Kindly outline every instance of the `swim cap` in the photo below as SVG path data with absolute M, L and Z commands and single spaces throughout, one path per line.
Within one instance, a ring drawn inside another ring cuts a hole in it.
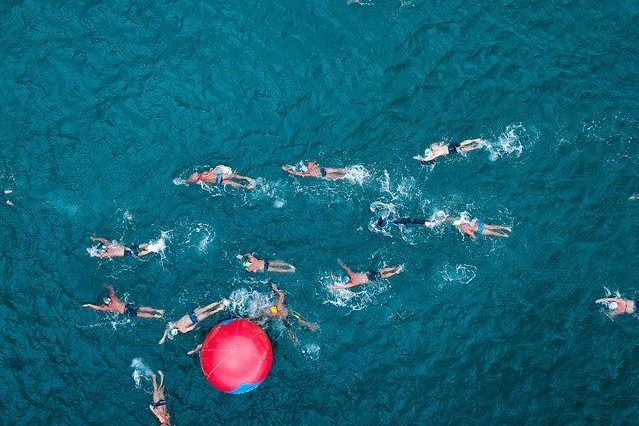
M 251 262 L 247 261 L 244 261 L 242 265 L 243 265 L 244 268 L 249 268 L 251 266 Z
M 178 334 L 178 330 L 174 328 L 172 330 L 171 328 L 170 335 L 172 336 L 176 336 Z
M 455 220 L 452 222 L 453 226 L 460 226 L 462 222 L 462 221 L 458 219 L 456 220 Z
M 105 297 L 103 300 L 103 301 L 105 305 L 109 305 L 111 302 L 111 298 L 109 297 Z
M 608 308 L 611 310 L 615 310 L 618 306 L 617 302 L 609 302 L 608 304 Z
M 303 172 L 307 172 L 308 170 L 308 168 L 306 164 L 301 164 L 299 167 L 299 169 Z
M 277 314 L 278 312 L 278 311 L 277 307 L 273 305 L 269 307 L 269 310 L 271 314 Z

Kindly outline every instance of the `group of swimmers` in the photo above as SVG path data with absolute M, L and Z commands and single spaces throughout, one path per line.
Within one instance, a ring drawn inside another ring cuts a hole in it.
M 461 233 L 474 239 L 478 235 L 485 235 L 507 237 L 511 227 L 496 225 L 489 225 L 462 216 L 456 217 L 446 215 L 438 221 L 426 219 L 398 218 L 390 220 L 379 217 L 374 225 L 382 229 L 389 223 L 399 225 L 421 225 L 433 228 L 437 223 L 448 222 L 458 228 Z M 103 237 L 91 236 L 90 239 L 98 245 L 87 249 L 90 255 L 104 259 L 129 256 L 137 258 L 160 252 L 164 249 L 163 242 L 154 242 L 126 245 Z M 271 289 L 276 297 L 275 302 L 261 309 L 253 319 L 259 322 L 269 319 L 279 320 L 285 325 L 289 337 L 296 345 L 298 341 L 288 318 L 292 318 L 303 327 L 315 332 L 320 326 L 304 319 L 298 312 L 291 310 L 286 306 L 284 293 L 276 284 L 271 282 Z M 197 325 L 228 307 L 228 300 L 220 300 L 207 305 L 193 309 L 177 320 L 168 323 L 158 343 L 162 345 L 168 339 L 172 339 L 181 333 L 187 333 L 195 329 Z M 207 170 L 193 173 L 184 181 L 188 183 L 197 183 L 201 185 L 221 185 L 250 190 L 256 187 L 256 179 L 236 173 L 229 167 L 221 164 Z M 101 304 L 85 303 L 83 307 L 101 311 L 106 311 L 130 317 L 156 319 L 164 317 L 164 310 L 123 301 L 118 296 L 112 286 L 107 285 L 108 295 Z M 355 272 L 338 258 L 338 264 L 346 274 L 341 281 L 328 285 L 329 289 L 346 289 L 376 281 L 386 279 L 403 271 L 403 266 L 384 267 L 363 272 Z M 300 162 L 295 165 L 283 165 L 282 169 L 291 175 L 303 177 L 314 177 L 329 180 L 345 179 L 353 171 L 353 167 L 323 167 L 313 160 Z M 253 252 L 236 255 L 247 272 L 259 272 L 292 273 L 296 271 L 295 266 L 283 260 L 267 259 L 260 259 Z M 422 162 L 430 162 L 441 156 L 457 153 L 465 153 L 481 147 L 481 139 L 473 139 L 454 144 L 432 144 L 425 154 L 414 158 Z M 153 403 L 148 406 L 162 426 L 170 426 L 170 417 L 167 410 L 164 392 L 164 373 L 158 370 L 159 384 L 155 373 L 151 373 Z M 201 343 L 186 353 L 190 355 L 198 353 L 201 348 Z
M 508 238 L 511 226 L 486 224 L 476 219 L 471 219 L 464 214 L 453 216 L 441 212 L 428 219 L 404 217 L 392 218 L 377 216 L 371 225 L 377 229 L 382 229 L 391 224 L 402 226 L 414 225 L 432 228 L 443 223 L 450 223 L 463 235 L 476 239 L 477 235 Z M 276 297 L 275 302 L 260 309 L 253 319 L 259 322 L 272 319 L 281 321 L 287 329 L 289 338 L 297 345 L 297 339 L 290 324 L 289 317 L 311 331 L 316 331 L 320 326 L 306 320 L 300 314 L 286 307 L 284 292 L 271 282 L 271 289 Z M 162 344 L 182 333 L 187 333 L 195 329 L 198 324 L 227 308 L 229 302 L 225 299 L 193 309 L 177 320 L 168 323 L 158 344 Z M 106 238 L 91 236 L 98 246 L 87 249 L 92 256 L 103 258 L 126 257 L 140 257 L 163 250 L 163 243 L 153 242 L 128 246 Z M 205 185 L 214 184 L 252 190 L 256 185 L 256 179 L 235 173 L 229 166 L 218 165 L 205 171 L 192 173 L 184 182 Z M 112 286 L 107 286 L 109 294 L 100 305 L 85 303 L 84 307 L 140 318 L 163 318 L 164 310 L 121 301 Z M 391 277 L 403 271 L 403 266 L 381 268 L 364 272 L 355 272 L 338 258 L 338 263 L 347 275 L 339 282 L 327 286 L 331 289 L 346 289 Z M 305 177 L 314 177 L 329 180 L 345 179 L 353 171 L 352 167 L 338 168 L 321 166 L 314 160 L 301 162 L 295 165 L 283 165 L 282 169 L 291 175 Z M 457 153 L 465 154 L 483 146 L 482 139 L 470 139 L 457 143 L 433 143 L 424 154 L 412 157 L 421 162 L 431 162 L 440 157 Z M 295 273 L 296 267 L 284 260 L 260 259 L 253 253 L 246 253 L 235 256 L 247 272 Z M 167 410 L 164 392 L 164 373 L 158 370 L 159 384 L 155 374 L 151 372 L 153 402 L 149 407 L 162 426 L 170 426 L 170 417 Z M 595 301 L 606 306 L 611 317 L 622 314 L 631 314 L 635 312 L 637 302 L 619 297 L 607 297 Z M 198 353 L 202 345 L 200 344 L 186 353 L 190 355 Z M 371 207 L 371 211 L 376 214 L 375 209 Z

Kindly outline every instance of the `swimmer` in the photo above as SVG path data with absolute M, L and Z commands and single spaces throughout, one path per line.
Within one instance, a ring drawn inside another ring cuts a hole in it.
M 107 311 L 125 315 L 130 317 L 149 318 L 162 318 L 164 314 L 164 310 L 143 306 L 136 306 L 135 304 L 123 302 L 116 294 L 112 286 L 108 285 L 107 288 L 109 292 L 109 296 L 104 299 L 104 303 L 102 305 L 98 305 L 87 303 L 82 305 L 83 307 L 90 308 L 101 311 Z
M 264 309 L 262 313 L 266 317 L 280 320 L 284 324 L 288 331 L 289 338 L 297 345 L 298 341 L 291 327 L 291 325 L 288 319 L 289 314 L 302 326 L 313 332 L 320 328 L 317 324 L 309 322 L 302 318 L 300 314 L 292 310 L 289 311 L 285 304 L 285 293 L 277 287 L 275 283 L 271 283 L 271 288 L 278 295 L 278 300 L 272 305 Z
M 158 386 L 156 375 L 152 372 L 151 376 L 153 388 L 153 403 L 148 406 L 151 411 L 157 418 L 160 423 L 160 426 L 170 426 L 170 417 L 166 405 L 166 401 L 164 393 L 164 375 L 162 371 L 158 369 L 158 373 L 160 377 L 160 382 Z
M 335 284 L 327 286 L 330 289 L 345 289 L 375 281 L 388 278 L 394 275 L 401 273 L 403 270 L 403 266 L 395 267 L 386 267 L 376 270 L 372 270 L 364 273 L 354 272 L 340 260 L 338 259 L 339 264 L 348 276 L 348 280 L 343 284 Z
M 512 228 L 508 226 L 498 225 L 492 225 L 486 224 L 476 219 L 469 221 L 462 217 L 458 218 L 447 218 L 447 221 L 451 222 L 462 234 L 467 235 L 474 240 L 476 239 L 476 234 L 487 236 L 491 236 L 503 238 L 508 238 Z
M 14 192 L 10 189 L 4 189 L 3 193 L 5 194 L 3 195 L 9 195 L 13 193 Z M 6 201 L 5 199 L 5 203 L 8 207 L 9 206 L 13 207 L 14 205 L 8 198 Z
M 464 153 L 480 148 L 482 145 L 482 139 L 477 138 L 475 139 L 465 140 L 461 142 L 448 144 L 444 143 L 435 143 L 431 144 L 430 148 L 426 150 L 424 156 L 417 155 L 412 158 L 422 162 L 430 162 L 441 156 L 457 153 L 457 152 Z
M 236 256 L 237 259 L 243 261 L 242 266 L 249 272 L 273 272 L 290 273 L 295 272 L 295 266 L 280 260 L 262 260 L 255 257 L 253 253 L 244 253 L 246 254 Z
M 174 323 L 170 322 L 165 329 L 164 334 L 158 344 L 163 344 L 168 336 L 171 339 L 180 333 L 187 333 L 193 330 L 197 324 L 218 312 L 219 312 L 225 309 L 224 301 L 218 301 L 204 307 L 199 307 L 194 310 L 189 312 Z
M 196 172 L 190 175 L 186 182 L 189 183 L 213 183 L 216 185 L 228 185 L 234 187 L 248 189 L 255 189 L 255 179 L 234 173 L 230 167 L 222 165 L 218 165 L 209 170 L 200 173 Z
M 625 299 L 618 297 L 610 297 L 608 298 L 602 298 L 595 301 L 595 303 L 602 304 L 606 306 L 609 311 L 607 313 L 611 318 L 622 314 L 633 314 L 638 302 L 629 299 Z
M 127 246 L 120 244 L 114 240 L 113 241 L 100 237 L 90 236 L 91 240 L 100 244 L 97 248 L 87 248 L 87 252 L 93 257 L 105 258 L 133 256 L 134 257 L 141 257 L 149 254 L 159 252 L 151 243 L 143 243 L 145 244 Z
M 301 162 L 294 166 L 286 164 L 282 166 L 282 169 L 290 174 L 297 176 L 312 177 L 317 177 L 328 180 L 334 180 L 345 179 L 352 168 L 340 168 L 320 167 L 314 159 L 305 163 Z

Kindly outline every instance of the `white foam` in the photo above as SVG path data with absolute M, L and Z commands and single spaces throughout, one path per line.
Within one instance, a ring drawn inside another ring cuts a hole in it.
M 264 294 L 257 291 L 244 288 L 233 291 L 228 298 L 228 310 L 240 316 L 256 317 L 261 315 L 263 309 L 271 305 L 272 303 L 272 296 L 269 294 Z
M 443 269 L 441 273 L 442 278 L 447 282 L 457 282 L 463 284 L 468 284 L 476 277 L 477 269 L 474 265 L 462 264 L 452 265 L 446 264 Z
M 370 177 L 370 172 L 362 165 L 355 165 L 348 168 L 348 171 L 345 175 L 345 179 L 351 182 L 361 185 Z
M 510 124 L 500 136 L 493 142 L 486 140 L 481 140 L 480 147 L 485 148 L 489 153 L 489 159 L 492 161 L 496 161 L 497 159 L 507 155 L 512 155 L 519 157 L 523 151 L 523 146 L 522 141 L 528 140 L 528 136 L 524 127 L 521 123 Z
M 141 388 L 141 379 L 145 378 L 148 382 L 152 374 L 152 370 L 147 366 L 141 358 L 134 358 L 131 363 L 130 367 L 134 369 L 132 376 L 134 380 L 137 389 Z
M 311 360 L 315 361 L 319 359 L 320 347 L 319 345 L 315 344 L 307 344 L 301 347 L 301 349 L 302 353 L 306 355 Z

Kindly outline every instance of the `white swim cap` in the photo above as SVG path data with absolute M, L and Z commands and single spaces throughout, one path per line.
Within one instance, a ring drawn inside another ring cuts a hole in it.
M 608 308 L 611 310 L 615 310 L 618 306 L 617 302 L 609 302 L 608 304 Z

